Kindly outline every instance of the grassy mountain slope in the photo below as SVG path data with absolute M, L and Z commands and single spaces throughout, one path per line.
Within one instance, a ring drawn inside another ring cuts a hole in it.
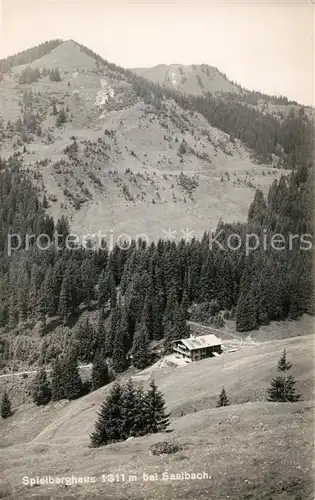
M 148 436 L 94 450 L 89 448 L 89 434 L 92 430 L 99 406 L 110 386 L 99 390 L 77 401 L 52 404 L 42 409 L 31 406 L 21 406 L 12 418 L 0 423 L 3 449 L 2 468 L 6 475 L 2 490 L 3 498 L 31 498 L 33 491 L 42 498 L 103 498 L 105 490 L 107 498 L 173 499 L 175 490 L 177 498 L 223 499 L 268 498 L 277 499 L 312 499 L 311 465 L 312 445 L 309 438 L 313 417 L 312 405 L 313 387 L 311 383 L 313 362 L 313 336 L 306 337 L 275 341 L 245 347 L 237 352 L 224 354 L 218 358 L 204 360 L 182 368 L 156 370 L 154 377 L 165 394 L 167 406 L 171 412 L 171 433 Z M 292 404 L 270 403 L 265 402 L 265 390 L 276 371 L 276 363 L 284 347 L 293 363 L 292 373 L 298 378 L 298 388 L 305 401 Z M 99 478 L 104 473 L 138 475 L 138 482 L 128 480 L 110 484 L 101 483 L 63 487 L 52 485 L 44 485 L 31 489 L 21 485 L 22 476 L 94 476 Z M 143 473 L 162 474 L 166 470 L 170 472 L 207 472 L 212 479 L 142 482 Z M 162 439 L 176 440 L 184 449 L 175 455 L 155 457 L 149 455 L 149 446 Z M 223 384 L 233 405 L 225 408 L 215 409 L 215 401 Z
M 62 81 L 52 81 L 47 74 L 30 83 L 19 84 L 19 77 L 28 66 L 14 66 L 0 83 L 2 130 L 2 156 L 6 158 L 14 152 L 19 153 L 41 193 L 48 197 L 50 213 L 55 216 L 64 214 L 70 217 L 73 230 L 81 233 L 113 230 L 117 233 L 127 232 L 133 236 L 144 232 L 151 238 L 163 237 L 168 228 L 176 230 L 179 238 L 182 229 L 190 228 L 197 236 L 210 227 L 214 228 L 220 218 L 229 221 L 245 219 L 255 188 L 260 187 L 265 191 L 280 172 L 268 166 L 257 166 L 249 150 L 237 139 L 231 142 L 230 136 L 211 126 L 203 116 L 183 110 L 171 100 L 155 105 L 145 104 L 135 92 L 126 75 L 110 65 L 101 65 L 93 56 L 86 53 L 72 40 L 59 45 L 49 53 L 29 64 L 34 69 L 59 69 Z M 31 119 L 26 137 L 7 123 L 25 119 L 25 109 L 35 116 L 36 127 Z M 57 116 L 52 115 L 54 102 L 58 111 L 66 108 L 66 121 L 61 127 L 56 127 Z M 32 92 L 31 103 L 26 93 Z M 186 147 L 180 149 L 183 140 Z

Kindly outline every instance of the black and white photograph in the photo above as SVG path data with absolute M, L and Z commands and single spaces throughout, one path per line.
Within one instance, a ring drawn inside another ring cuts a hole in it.
M 314 500 L 314 225 L 314 51 L 315 2 L 311 0 L 115 0 L 0 0 L 0 500 Z

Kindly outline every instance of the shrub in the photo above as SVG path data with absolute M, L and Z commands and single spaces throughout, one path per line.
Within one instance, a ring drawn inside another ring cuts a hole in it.
M 60 73 L 58 68 L 54 69 L 52 69 L 49 74 L 49 77 L 51 81 L 57 81 L 55 82 L 61 81 L 61 78 Z
M 19 83 L 22 84 L 28 84 L 36 81 L 41 77 L 40 70 L 37 68 L 33 69 L 33 68 L 29 66 L 23 70 L 19 77 Z
M 218 314 L 214 317 L 214 321 L 213 323 L 215 327 L 223 327 L 225 323 L 224 320 L 220 314 Z
M 174 454 L 182 450 L 182 448 L 179 444 L 172 442 L 162 441 L 151 445 L 149 449 L 152 455 L 157 456 L 164 454 Z

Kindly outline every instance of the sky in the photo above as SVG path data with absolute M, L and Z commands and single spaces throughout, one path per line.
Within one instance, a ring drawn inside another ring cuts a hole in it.
M 103 1 L 67 0 L 51 1 L 47 0 L 30 1 L 1 0 L 0 59 L 53 38 L 72 39 L 87 46 L 106 59 L 124 67 L 148 67 L 163 63 L 198 64 L 205 63 L 216 67 L 233 80 L 247 88 L 261 91 L 270 94 L 282 94 L 305 105 L 314 105 L 314 0 L 305 0 L 195 1 L 119 1 L 111 2 Z

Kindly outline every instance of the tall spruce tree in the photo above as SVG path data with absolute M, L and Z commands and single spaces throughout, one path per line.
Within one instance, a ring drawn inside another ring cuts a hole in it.
M 142 323 L 144 323 L 148 340 L 152 340 L 153 336 L 153 319 L 152 298 L 152 291 L 151 293 L 147 293 L 147 294 L 144 301 L 142 319 L 141 318 Z
M 164 328 L 165 334 L 164 349 L 165 353 L 171 349 L 172 341 L 181 338 L 185 338 L 189 337 L 190 332 L 190 328 L 186 321 L 184 312 L 181 308 L 177 306 L 173 313 L 173 317 L 166 322 L 165 323 Z
M 144 323 L 143 323 L 136 332 L 134 337 L 133 344 L 131 352 L 132 358 L 132 363 L 134 367 L 138 369 L 142 369 L 148 366 L 150 360 L 149 355 L 149 345 L 146 327 Z
M 45 369 L 43 368 L 38 371 L 34 380 L 33 388 L 32 393 L 32 397 L 37 406 L 46 405 L 51 399 L 52 395 L 50 386 Z
M 121 308 L 117 306 L 117 313 L 114 324 L 114 337 L 112 357 L 112 363 L 114 371 L 117 373 L 123 372 L 127 368 L 128 364 L 126 356 L 125 348 L 125 344 L 124 331 L 122 327 L 122 321 Z
M 120 311 L 118 307 L 115 307 L 111 312 L 110 316 L 109 327 L 105 329 L 104 349 L 106 358 L 107 357 L 112 357 L 115 339 L 116 331 L 118 327 L 120 320 Z
M 77 359 L 75 355 L 71 353 L 63 358 L 64 374 L 64 390 L 65 398 L 71 400 L 76 399 L 82 395 L 82 381 L 78 371 Z
M 110 392 L 101 406 L 100 411 L 98 414 L 98 418 L 95 424 L 95 430 L 91 435 L 91 447 L 98 447 L 113 442 L 122 440 L 122 388 L 119 383 L 116 382 Z
M 62 282 L 61 290 L 59 300 L 58 313 L 63 320 L 64 324 L 66 323 L 71 311 L 72 302 L 71 287 L 71 282 L 68 274 L 66 274 Z
M 97 288 L 97 292 L 98 308 L 103 308 L 107 302 L 109 297 L 109 288 L 108 277 L 107 279 L 108 274 L 106 273 L 105 269 L 103 269 L 99 277 Z
M 65 398 L 64 376 L 63 365 L 60 358 L 59 357 L 54 360 L 52 367 L 51 384 L 52 401 L 58 401 L 64 398 Z
M 189 314 L 188 310 L 190 306 L 190 302 L 188 294 L 189 293 L 185 290 L 184 290 L 181 302 L 181 310 L 183 315 L 186 320 L 189 318 Z
M 47 290 L 45 285 L 44 281 L 40 289 L 38 297 L 37 310 L 38 315 L 39 319 L 43 325 L 46 325 L 47 304 Z
M 165 408 L 165 403 L 164 398 L 162 392 L 158 388 L 153 379 L 149 387 L 148 391 L 146 392 L 143 409 L 145 417 L 146 423 L 145 427 L 146 433 L 156 433 L 165 431 L 169 425 L 169 417 L 170 415 L 166 413 Z
M 116 373 L 120 373 L 126 370 L 126 369 L 128 365 L 125 352 L 124 345 L 124 340 L 122 332 L 119 328 L 116 332 L 115 336 L 112 360 L 113 367 Z
M 88 363 L 93 362 L 98 345 L 97 338 L 97 333 L 88 317 L 86 317 L 79 322 L 74 330 L 75 334 L 75 339 L 78 344 L 78 349 L 77 354 L 80 361 Z
M 37 309 L 38 314 L 40 319 L 45 326 L 46 323 L 46 316 L 53 316 L 56 311 L 55 304 L 56 298 L 54 293 L 53 282 L 53 270 L 52 266 L 49 266 L 45 274 L 44 280 L 40 288 L 38 296 Z
M 249 331 L 253 329 L 257 326 L 257 322 L 256 315 L 257 314 L 255 300 L 251 290 L 247 293 L 241 293 L 241 294 L 238 300 L 236 311 L 236 327 L 237 331 L 244 332 Z
M 143 411 L 145 399 L 145 392 L 141 383 L 135 388 L 135 411 L 133 421 L 133 427 L 132 432 L 134 436 L 143 436 L 146 432 L 146 419 L 145 412 Z
M 295 378 L 291 375 L 287 375 L 286 372 L 290 370 L 293 365 L 287 361 L 285 348 L 281 357 L 278 362 L 277 369 L 282 375 L 277 376 L 272 379 L 270 386 L 267 390 L 267 397 L 268 401 L 279 402 L 295 402 L 299 400 L 301 396 L 296 391 L 295 386 L 296 382 Z
M 131 378 L 129 378 L 124 386 L 123 386 L 121 403 L 122 409 L 122 421 L 121 436 L 124 440 L 131 436 L 135 436 L 136 423 L 137 419 L 137 394 L 135 386 Z
M 97 351 L 93 362 L 92 371 L 92 390 L 96 390 L 106 385 L 110 382 L 110 376 L 107 363 L 103 351 Z
M 1 416 L 4 420 L 12 415 L 11 404 L 7 392 L 4 392 L 1 402 Z

